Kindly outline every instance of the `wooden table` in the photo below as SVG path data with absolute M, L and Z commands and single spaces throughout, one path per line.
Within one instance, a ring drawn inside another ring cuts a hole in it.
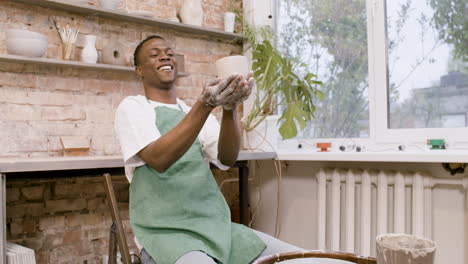
M 0 215 L 0 252 L 4 253 L 0 260 L 0 264 L 6 264 L 6 256 L 5 252 L 6 248 L 6 174 L 11 173 L 36 172 L 47 171 L 76 170 L 90 169 L 123 168 L 124 164 L 121 156 L 88 156 L 84 157 L 56 157 L 34 158 L 0 158 Z M 248 225 L 248 172 L 248 160 L 267 160 L 276 158 L 276 153 L 272 152 L 257 152 L 241 151 L 235 166 L 239 168 L 239 189 L 240 203 L 239 201 L 241 224 Z

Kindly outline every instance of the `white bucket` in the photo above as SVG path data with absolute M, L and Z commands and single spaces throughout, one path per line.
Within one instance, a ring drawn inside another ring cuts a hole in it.
M 434 261 L 434 256 L 436 248 L 436 243 L 430 240 L 412 235 L 406 234 L 383 234 L 376 237 L 377 253 L 377 263 L 382 264 L 432 264 Z

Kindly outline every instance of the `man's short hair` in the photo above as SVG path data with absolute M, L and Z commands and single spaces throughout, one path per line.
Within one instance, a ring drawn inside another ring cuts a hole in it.
M 165 40 L 164 38 L 158 35 L 150 35 L 139 43 L 135 50 L 133 55 L 134 65 L 137 66 L 139 65 L 138 54 L 143 45 L 148 41 L 152 39 L 160 39 Z

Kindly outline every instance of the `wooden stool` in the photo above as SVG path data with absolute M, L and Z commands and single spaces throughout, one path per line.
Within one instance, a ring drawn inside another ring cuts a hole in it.
M 118 209 L 118 204 L 116 199 L 111 177 L 110 174 L 103 174 L 105 181 L 104 183 L 113 221 L 113 223 L 110 228 L 109 251 L 109 264 L 117 264 L 117 244 L 118 244 L 120 251 L 123 263 L 126 264 L 132 264 L 127 243 L 125 232 L 122 223 L 120 215 Z
M 273 264 L 278 262 L 283 261 L 294 259 L 315 258 L 325 258 L 342 260 L 355 263 L 362 264 L 376 264 L 377 262 L 375 258 L 370 257 L 366 257 L 360 256 L 352 253 L 329 251 L 305 251 L 303 252 L 298 252 L 282 253 L 261 258 L 255 261 L 253 264 Z

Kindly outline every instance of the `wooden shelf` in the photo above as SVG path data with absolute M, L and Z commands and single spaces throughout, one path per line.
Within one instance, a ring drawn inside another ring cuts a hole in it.
M 124 166 L 124 164 L 122 156 L 86 156 L 82 157 L 55 157 L 33 158 L 0 158 L 0 173 L 17 172 L 40 171 L 69 170 L 84 169 L 113 168 L 119 168 Z M 238 161 L 275 159 L 277 153 L 271 152 L 259 152 L 241 151 L 239 154 Z
M 94 15 L 106 18 L 116 19 L 122 21 L 130 22 L 166 28 L 193 34 L 201 34 L 228 40 L 237 40 L 242 41 L 243 37 L 241 34 L 224 32 L 224 31 L 174 22 L 168 20 L 156 18 L 148 18 L 136 15 L 129 14 L 121 11 L 111 10 L 89 5 L 81 5 L 52 0 L 12 0 L 14 1 L 47 8 L 52 8 L 71 12 L 81 14 L 94 16 Z
M 0 54 L 0 61 L 9 62 L 24 63 L 28 63 L 42 65 L 46 65 L 65 66 L 78 68 L 98 70 L 116 71 L 131 72 L 135 72 L 134 67 L 126 66 L 114 65 L 95 63 L 97 64 L 86 63 L 75 61 L 61 60 L 45 58 L 37 58 L 14 55 Z M 183 77 L 191 75 L 186 72 L 180 72 L 177 77 Z

